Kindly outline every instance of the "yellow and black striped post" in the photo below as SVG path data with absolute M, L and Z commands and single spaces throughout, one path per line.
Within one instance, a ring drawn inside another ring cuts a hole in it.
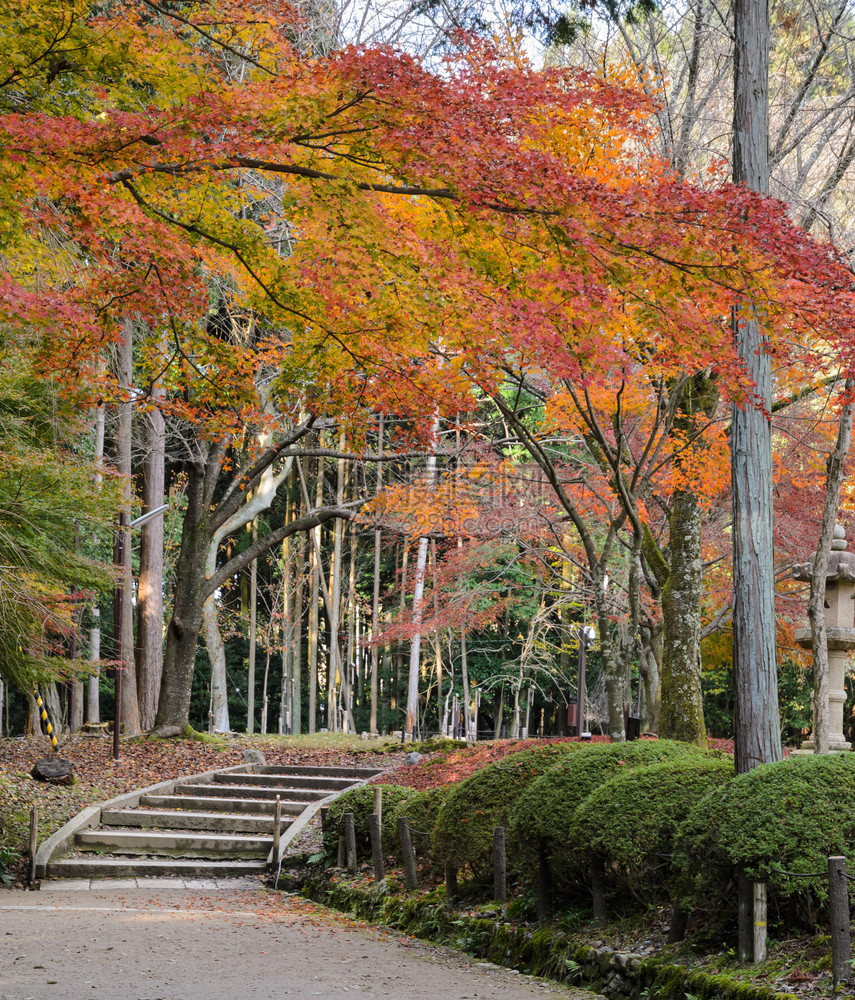
M 51 741 L 54 751 L 58 751 L 58 741 L 49 718 L 45 705 L 38 690 L 37 686 L 34 685 L 33 689 L 35 698 L 39 711 L 42 722 L 44 723 L 46 732 Z

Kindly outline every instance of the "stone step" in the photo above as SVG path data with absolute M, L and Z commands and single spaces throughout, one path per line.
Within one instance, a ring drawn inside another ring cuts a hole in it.
M 250 785 L 251 784 L 229 784 L 211 783 L 209 784 L 175 784 L 174 794 L 179 795 L 267 799 L 275 800 L 278 794 L 282 800 L 310 802 L 325 798 L 332 792 L 287 787 Z
M 75 845 L 83 850 L 131 854 L 167 854 L 192 857 L 209 857 L 221 855 L 267 856 L 272 844 L 272 836 L 233 835 L 216 833 L 192 834 L 179 831 L 160 831 L 121 829 L 97 829 L 77 832 Z
M 222 796 L 215 797 L 200 795 L 191 796 L 183 795 L 145 795 L 140 798 L 140 806 L 160 808 L 212 812 L 217 811 L 237 813 L 268 814 L 272 816 L 275 810 L 275 799 L 230 798 Z M 282 815 L 299 815 L 306 807 L 306 801 L 280 801 Z
M 358 779 L 345 777 L 323 776 L 304 776 L 289 774 L 269 774 L 263 773 L 233 774 L 217 774 L 213 781 L 218 784 L 245 785 L 254 785 L 264 787 L 281 787 L 286 786 L 290 789 L 313 789 L 327 792 L 340 791 L 351 787 Z
M 375 776 L 383 772 L 375 768 L 365 767 L 332 767 L 310 766 L 274 765 L 263 765 L 256 768 L 254 774 L 273 774 L 311 776 L 322 776 L 346 778 L 356 781 Z
M 272 815 L 263 815 L 251 814 L 240 815 L 221 812 L 188 811 L 164 809 L 123 809 L 121 810 L 103 810 L 101 816 L 101 825 L 107 827 L 130 827 L 157 828 L 173 830 L 186 829 L 219 832 L 252 833 L 257 832 L 269 834 L 272 830 Z M 284 818 L 279 829 L 285 829 L 293 820 Z
M 245 860 L 179 859 L 171 857 L 161 859 L 122 857 L 103 857 L 97 855 L 61 859 L 48 862 L 46 869 L 46 878 L 109 878 L 128 877 L 132 878 L 165 877 L 233 878 L 242 876 L 263 874 L 266 869 L 266 861 L 250 859 Z

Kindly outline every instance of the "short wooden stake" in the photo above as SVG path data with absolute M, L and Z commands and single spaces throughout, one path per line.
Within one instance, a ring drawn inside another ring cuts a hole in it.
M 446 904 L 449 904 L 458 898 L 457 873 L 456 868 L 450 864 L 446 864 L 445 869 Z
M 504 827 L 498 826 L 493 829 L 493 864 L 494 900 L 503 903 L 507 901 L 506 877 L 506 852 L 505 831 Z
M 830 922 L 832 953 L 832 968 L 833 984 L 835 989 L 842 983 L 849 981 L 851 977 L 851 942 L 848 886 L 846 877 L 846 859 L 840 856 L 828 857 Z
M 280 796 L 276 795 L 276 800 L 274 816 L 273 833 L 273 858 L 274 862 L 278 863 L 279 855 L 280 837 L 281 813 L 281 803 Z
M 397 820 L 397 827 L 402 850 L 402 856 L 407 887 L 411 891 L 417 889 L 418 884 L 415 853 L 413 847 L 408 817 L 400 815 Z
M 382 834 L 380 818 L 377 814 L 371 814 L 368 818 L 374 870 L 376 881 L 381 881 L 384 877 L 384 862 L 382 846 Z
M 765 883 L 753 883 L 753 963 L 763 962 L 766 957 L 767 921 L 767 888 Z
M 738 956 L 740 961 L 745 962 L 753 961 L 753 893 L 752 882 L 745 874 L 740 872 L 737 879 L 738 931 Z
M 345 845 L 347 869 L 352 874 L 356 874 L 357 868 L 357 860 L 354 816 L 352 812 L 343 813 Z
M 29 841 L 29 855 L 30 859 L 29 868 L 29 882 L 32 883 L 35 879 L 35 865 L 38 836 L 38 805 L 32 804 L 30 814 Z
M 381 785 L 374 786 L 374 804 L 373 813 L 378 817 L 378 821 L 382 824 L 382 792 L 383 790 Z
M 346 857 L 345 838 L 343 833 L 339 835 L 337 853 L 337 868 L 341 869 L 345 867 L 346 863 Z

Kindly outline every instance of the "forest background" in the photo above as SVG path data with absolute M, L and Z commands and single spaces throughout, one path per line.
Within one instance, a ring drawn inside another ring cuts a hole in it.
M 811 667 L 792 639 L 808 596 L 789 571 L 816 547 L 827 489 L 827 462 L 850 418 L 852 160 L 855 155 L 855 79 L 846 46 L 853 14 L 846 2 L 772 7 L 769 138 L 772 200 L 732 183 L 734 14 L 709 3 L 487 8 L 469 4 L 327 5 L 320 3 L 3 3 L 0 96 L 2 451 L 0 458 L 0 656 L 4 733 L 33 728 L 32 682 L 41 683 L 54 724 L 74 730 L 113 717 L 111 669 L 121 668 L 124 731 L 203 729 L 272 731 L 446 729 L 460 710 L 462 731 L 565 733 L 583 626 L 592 627 L 586 726 L 624 738 L 624 703 L 638 707 L 644 729 L 692 741 L 733 732 L 731 423 L 736 412 L 757 411 L 771 428 L 774 507 L 775 647 L 781 730 L 791 742 L 810 725 Z M 762 330 L 773 377 L 767 404 L 733 344 L 746 303 Z M 134 529 L 113 527 L 150 511 L 159 513 Z

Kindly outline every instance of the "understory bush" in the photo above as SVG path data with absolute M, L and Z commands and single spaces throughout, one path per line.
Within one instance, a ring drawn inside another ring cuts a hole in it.
M 449 788 L 447 797 L 439 811 L 432 835 L 432 851 L 435 862 L 461 868 L 468 866 L 476 873 L 490 865 L 494 827 L 506 825 L 513 805 L 528 784 L 560 760 L 581 754 L 580 748 L 589 749 L 584 743 L 554 743 L 530 750 L 519 751 L 483 768 L 468 778 Z
M 675 838 L 681 825 L 695 806 L 710 790 L 719 788 L 734 779 L 733 759 L 718 759 L 691 755 L 619 773 L 594 790 L 577 808 L 570 823 L 567 840 L 571 844 L 585 844 L 587 850 L 603 860 L 608 881 L 625 895 L 631 895 L 646 905 L 667 902 L 670 871 Z
M 766 882 L 779 898 L 802 896 L 808 889 L 819 901 L 827 896 L 827 856 L 839 855 L 855 862 L 855 755 L 849 752 L 814 756 L 795 756 L 780 762 L 762 765 L 707 793 L 690 812 L 679 833 L 679 867 L 683 877 L 683 889 L 698 905 L 706 899 L 715 905 L 728 898 L 727 887 L 741 869 L 753 881 Z M 788 876 L 787 872 L 820 873 L 815 879 Z
M 342 818 L 345 813 L 350 812 L 354 814 L 355 831 L 357 852 L 364 857 L 370 856 L 371 849 L 368 817 L 374 812 L 374 795 L 375 785 L 364 785 L 347 791 L 334 800 L 328 809 L 324 837 L 324 849 L 329 856 L 335 856 L 339 835 L 344 833 Z M 382 811 L 381 834 L 384 848 L 397 843 L 396 811 L 406 799 L 416 794 L 415 788 L 393 785 L 382 785 Z

